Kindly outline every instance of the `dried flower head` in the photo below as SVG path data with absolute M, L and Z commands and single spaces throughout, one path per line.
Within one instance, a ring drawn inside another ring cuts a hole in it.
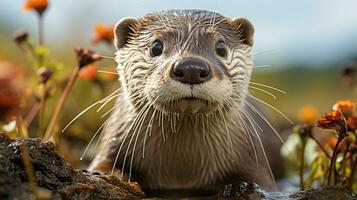
M 40 15 L 42 15 L 48 6 L 48 0 L 27 0 L 23 5 L 24 10 L 29 11 L 34 10 Z
M 340 100 L 333 106 L 333 110 L 335 111 L 339 111 L 346 117 L 352 116 L 355 110 L 355 103 L 353 101 L 349 100 Z
M 100 60 L 102 57 L 94 52 L 94 51 L 88 49 L 78 48 L 80 47 L 76 48 L 75 47 L 75 52 L 77 57 L 78 67 L 81 68 L 87 65 L 94 63 L 96 61 Z
M 96 66 L 92 64 L 93 65 L 89 65 L 80 69 L 78 77 L 83 80 L 92 80 L 96 79 L 97 75 L 97 68 Z
M 27 31 L 23 30 L 19 30 L 13 33 L 13 38 L 15 42 L 19 45 L 21 45 L 25 43 L 28 39 L 28 35 L 29 36 Z
M 333 129 L 340 133 L 342 129 L 343 131 L 345 128 L 345 121 L 341 112 L 337 111 L 333 111 L 333 112 L 326 113 L 319 121 L 318 119 L 318 127 L 325 129 Z
M 300 120 L 305 123 L 312 123 L 317 119 L 319 111 L 318 113 L 318 111 L 315 106 L 308 105 L 303 107 L 299 110 L 298 115 Z
M 49 68 L 43 67 L 42 67 L 37 70 L 37 74 L 39 77 L 39 82 L 43 84 L 45 84 L 53 74 L 53 70 Z
M 343 66 L 342 74 L 342 81 L 345 85 L 350 86 L 352 86 L 354 84 L 355 80 L 355 74 L 357 66 L 356 63 L 352 62 L 350 63 L 348 63 Z
M 114 38 L 114 25 L 110 25 L 106 26 L 103 24 L 97 24 L 95 27 L 95 35 L 92 42 L 97 43 L 104 41 L 105 42 L 112 43 L 112 42 Z
M 304 123 L 306 124 L 299 125 L 295 128 L 298 128 L 296 129 L 298 134 L 301 136 L 306 137 L 310 137 L 312 134 L 313 125 L 310 123 Z

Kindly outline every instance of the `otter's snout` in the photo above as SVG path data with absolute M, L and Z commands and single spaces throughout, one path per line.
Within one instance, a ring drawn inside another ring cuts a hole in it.
M 182 83 L 189 84 L 199 84 L 203 83 L 207 81 L 211 78 L 211 71 L 209 66 L 208 63 L 202 60 L 189 58 L 191 59 L 186 58 L 186 59 L 179 60 L 179 61 L 175 63 L 170 73 L 172 78 Z

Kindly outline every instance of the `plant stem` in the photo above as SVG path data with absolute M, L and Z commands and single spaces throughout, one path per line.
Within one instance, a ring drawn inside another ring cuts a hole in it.
M 33 104 L 33 105 L 31 109 L 28 113 L 25 118 L 25 122 L 28 127 L 30 125 L 37 114 L 39 110 L 40 107 L 37 101 Z
M 327 183 L 327 185 L 330 185 L 331 178 L 332 174 L 335 170 L 335 163 L 337 155 L 337 151 L 340 143 L 342 140 L 341 136 L 340 138 L 339 136 L 335 147 L 333 153 L 330 164 L 329 169 Z
M 353 157 L 351 157 L 351 172 L 348 182 L 348 188 L 351 192 L 353 188 L 354 178 L 355 171 L 357 170 L 357 155 L 356 157 L 353 162 Z
M 316 142 L 316 143 L 319 147 L 330 160 L 331 158 L 331 157 L 327 151 L 326 150 L 315 137 L 311 135 L 310 138 Z
M 345 178 L 346 174 L 347 160 L 347 156 L 349 145 L 347 144 L 344 149 L 343 153 L 342 166 L 342 178 Z
M 306 139 L 302 138 L 301 141 L 302 139 L 302 145 L 301 156 L 300 160 L 301 158 L 300 162 L 301 160 L 300 167 L 300 186 L 301 190 L 302 190 L 306 189 L 304 187 L 304 169 L 305 161 L 304 163 L 305 157 L 305 150 L 306 142 L 304 140 Z
M 20 150 L 21 154 L 20 152 L 21 159 L 23 163 L 27 177 L 29 184 L 34 196 L 37 197 L 37 192 L 35 180 L 34 178 L 33 167 L 30 160 L 30 156 L 26 148 L 23 144 L 19 146 Z
M 28 138 L 29 135 L 28 134 L 27 126 L 23 123 L 23 119 L 20 113 L 21 112 L 17 112 L 16 119 L 16 123 L 19 135 L 18 135 L 19 137 Z
M 41 13 L 38 17 L 38 29 L 39 39 L 38 37 L 39 46 L 42 46 L 44 43 L 44 31 L 43 26 L 44 28 L 43 24 L 44 25 L 43 15 Z
M 60 114 L 66 99 L 74 83 L 78 76 L 79 70 L 81 68 L 77 67 L 76 68 L 73 72 L 72 75 L 67 83 L 63 92 L 57 104 L 54 112 L 52 116 L 49 124 L 44 136 L 45 139 L 50 139 L 53 135 L 53 130 Z
M 46 88 L 44 83 L 41 83 L 40 85 L 40 89 L 42 94 L 41 95 L 40 104 L 39 121 L 39 133 L 38 137 L 43 137 L 44 135 L 45 129 L 45 125 L 44 121 L 45 117 L 46 99 Z

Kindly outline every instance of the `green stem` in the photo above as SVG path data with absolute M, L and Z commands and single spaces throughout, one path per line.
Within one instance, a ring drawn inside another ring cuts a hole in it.
M 343 156 L 342 165 L 342 178 L 345 178 L 346 174 L 347 160 L 347 156 L 349 145 L 345 145 L 347 146 L 344 148 Z
M 39 133 L 38 137 L 43 137 L 45 133 L 45 117 L 46 99 L 46 88 L 44 83 L 41 83 L 40 85 L 40 89 L 42 94 L 41 95 L 40 104 L 39 121 Z
M 43 15 L 39 15 L 38 18 L 38 27 L 39 41 L 38 39 L 39 43 L 39 46 L 43 46 L 44 42 L 44 24 Z
M 337 155 L 337 151 L 340 143 L 342 140 L 341 136 L 340 138 L 339 136 L 335 147 L 333 153 L 330 164 L 329 169 L 327 183 L 327 185 L 330 185 L 332 173 L 335 171 L 335 163 Z
M 301 190 L 304 190 L 305 189 L 304 184 L 304 173 L 305 157 L 305 150 L 306 142 L 303 140 L 306 140 L 302 138 L 301 141 L 302 139 L 302 145 L 301 156 L 300 160 L 301 158 L 300 162 L 301 160 L 300 167 L 300 186 Z
M 331 158 L 331 157 L 327 151 L 326 150 L 315 137 L 311 135 L 310 138 L 315 141 L 315 142 L 324 153 L 330 160 Z
M 44 21 L 43 21 L 44 19 L 42 13 L 40 16 L 39 14 L 38 21 L 38 35 L 39 33 L 38 43 L 40 47 L 44 46 Z M 38 67 L 42 67 L 44 64 L 44 56 L 42 54 L 38 54 L 37 57 L 38 63 Z
M 356 157 L 353 162 L 353 157 L 351 157 L 351 172 L 348 182 L 348 187 L 351 192 L 353 188 L 354 178 L 355 171 L 357 170 L 357 155 Z
M 63 92 L 57 104 L 54 112 L 52 116 L 44 137 L 45 139 L 49 139 L 53 138 L 53 130 L 55 126 L 59 116 L 63 108 L 63 106 L 68 95 L 74 83 L 78 76 L 79 70 L 81 68 L 77 67 L 72 74 L 72 75 L 67 83 Z

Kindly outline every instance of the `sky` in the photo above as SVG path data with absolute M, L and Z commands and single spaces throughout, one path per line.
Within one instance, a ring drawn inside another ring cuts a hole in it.
M 93 33 L 93 26 L 99 22 L 111 24 L 126 16 L 139 17 L 154 11 L 170 9 L 202 9 L 216 11 L 228 17 L 246 17 L 255 25 L 255 44 L 254 49 L 258 64 L 279 65 L 286 63 L 299 63 L 320 64 L 338 61 L 357 55 L 357 1 L 353 0 L 338 1 L 334 0 L 302 0 L 296 1 L 276 0 L 272 1 L 268 0 L 178 0 L 174 1 L 164 0 L 72 0 L 50 0 L 50 6 L 45 18 L 47 40 L 54 44 L 61 44 L 64 40 L 71 45 L 88 45 Z M 20 8 L 25 0 L 0 0 L 0 27 L 6 27 L 11 32 L 20 27 L 25 27 L 36 34 L 36 16 L 25 12 Z

